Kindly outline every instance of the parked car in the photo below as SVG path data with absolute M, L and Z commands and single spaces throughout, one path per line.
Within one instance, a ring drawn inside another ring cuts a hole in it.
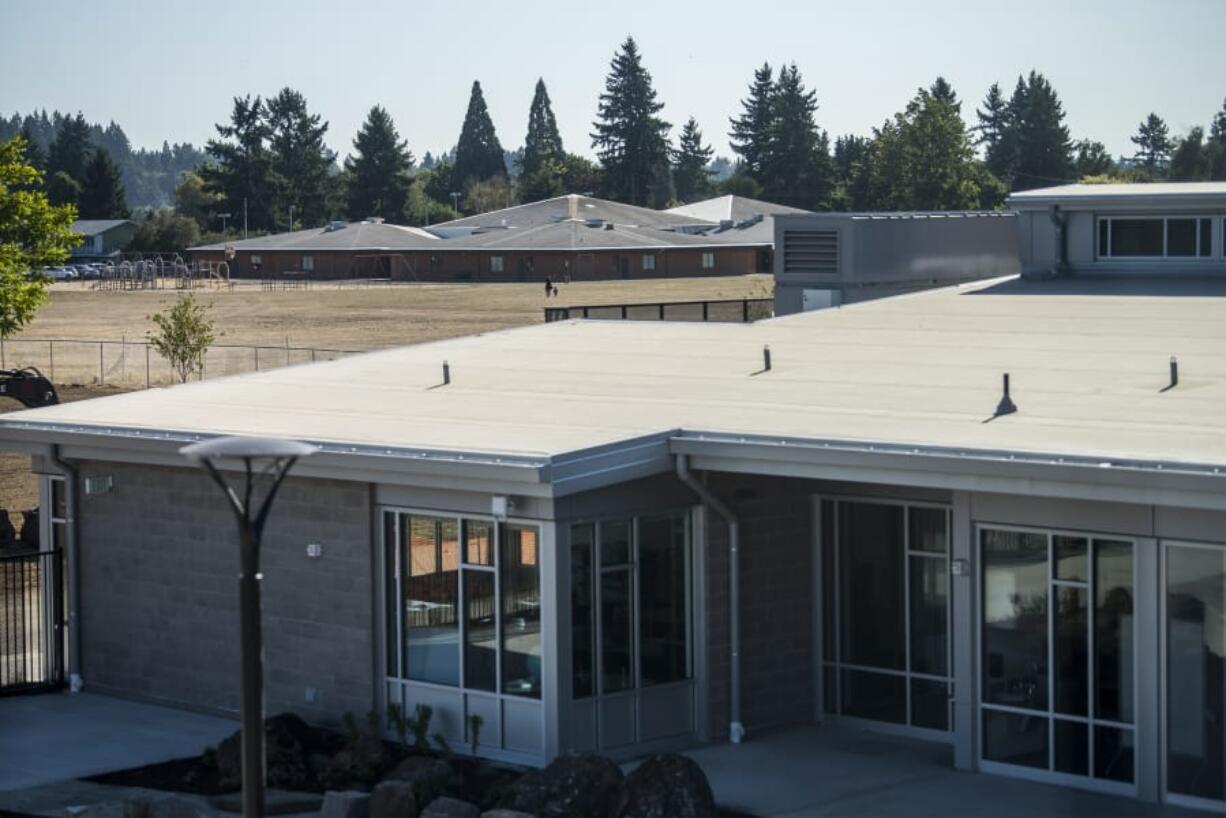
M 57 266 L 43 269 L 44 275 L 50 278 L 54 281 L 70 281 L 78 278 L 78 274 L 76 270 L 70 267 L 64 266 Z

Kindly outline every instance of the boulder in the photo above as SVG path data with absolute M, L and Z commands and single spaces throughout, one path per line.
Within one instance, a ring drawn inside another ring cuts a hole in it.
M 481 818 L 481 810 L 476 805 L 457 799 L 444 796 L 433 800 L 420 814 L 420 818 Z
M 349 790 L 345 791 L 330 791 L 326 792 L 320 811 L 320 818 L 367 818 L 370 796 L 363 792 Z
M 288 789 L 308 789 L 313 786 L 315 777 L 308 758 L 318 743 L 318 735 L 302 718 L 292 714 L 283 714 L 266 719 L 265 726 L 266 781 L 268 787 Z M 222 741 L 217 747 L 215 759 L 222 785 L 228 787 L 241 785 L 241 729 Z
M 454 774 L 449 764 L 438 758 L 427 756 L 410 756 L 402 761 L 384 780 L 406 782 L 412 785 L 418 805 L 429 804 L 442 794 L 454 781 Z
M 389 762 L 389 753 L 383 741 L 377 737 L 369 735 L 360 735 L 316 769 L 325 785 L 346 787 L 357 786 L 369 787 L 375 783 Z
M 700 766 L 690 758 L 675 754 L 663 754 L 650 757 L 626 777 L 617 814 L 618 818 L 717 818 L 718 814 L 710 785 Z
M 369 818 L 419 818 L 418 802 L 413 784 L 409 781 L 393 780 L 384 780 L 377 785 L 371 793 L 369 805 Z
M 557 758 L 545 768 L 527 773 L 512 784 L 508 795 L 500 806 L 511 809 L 534 814 L 543 818 L 615 818 L 623 775 L 618 765 L 605 757 L 593 754 L 567 754 Z

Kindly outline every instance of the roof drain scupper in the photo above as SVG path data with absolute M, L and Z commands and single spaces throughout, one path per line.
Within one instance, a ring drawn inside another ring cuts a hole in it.
M 725 520 L 728 530 L 729 556 L 729 592 L 730 622 L 729 631 L 730 653 L 730 715 L 729 736 L 733 744 L 742 743 L 745 733 L 741 718 L 740 618 L 739 603 L 739 523 L 734 513 L 689 471 L 687 455 L 679 454 L 675 456 L 676 472 L 678 479 L 692 489 L 705 506 L 709 507 Z

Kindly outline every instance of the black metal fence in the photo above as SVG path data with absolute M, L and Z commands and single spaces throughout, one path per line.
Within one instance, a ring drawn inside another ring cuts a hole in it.
M 0 553 L 0 695 L 59 688 L 64 682 L 64 580 L 60 550 Z
M 661 320 L 684 321 L 747 322 L 773 317 L 773 298 L 744 298 L 739 299 L 660 302 L 544 307 L 545 322 L 568 320 L 573 318 L 627 320 Z

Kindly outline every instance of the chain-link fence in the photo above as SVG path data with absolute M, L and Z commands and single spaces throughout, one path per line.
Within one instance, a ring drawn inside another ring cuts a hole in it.
M 55 383 L 109 386 L 134 389 L 178 383 L 180 379 L 176 371 L 148 342 L 65 339 L 8 339 L 0 342 L 0 370 L 34 366 Z M 214 344 L 206 353 L 202 374 L 192 376 L 192 380 L 266 370 L 297 364 L 331 360 L 361 351 L 276 345 L 248 345 Z

